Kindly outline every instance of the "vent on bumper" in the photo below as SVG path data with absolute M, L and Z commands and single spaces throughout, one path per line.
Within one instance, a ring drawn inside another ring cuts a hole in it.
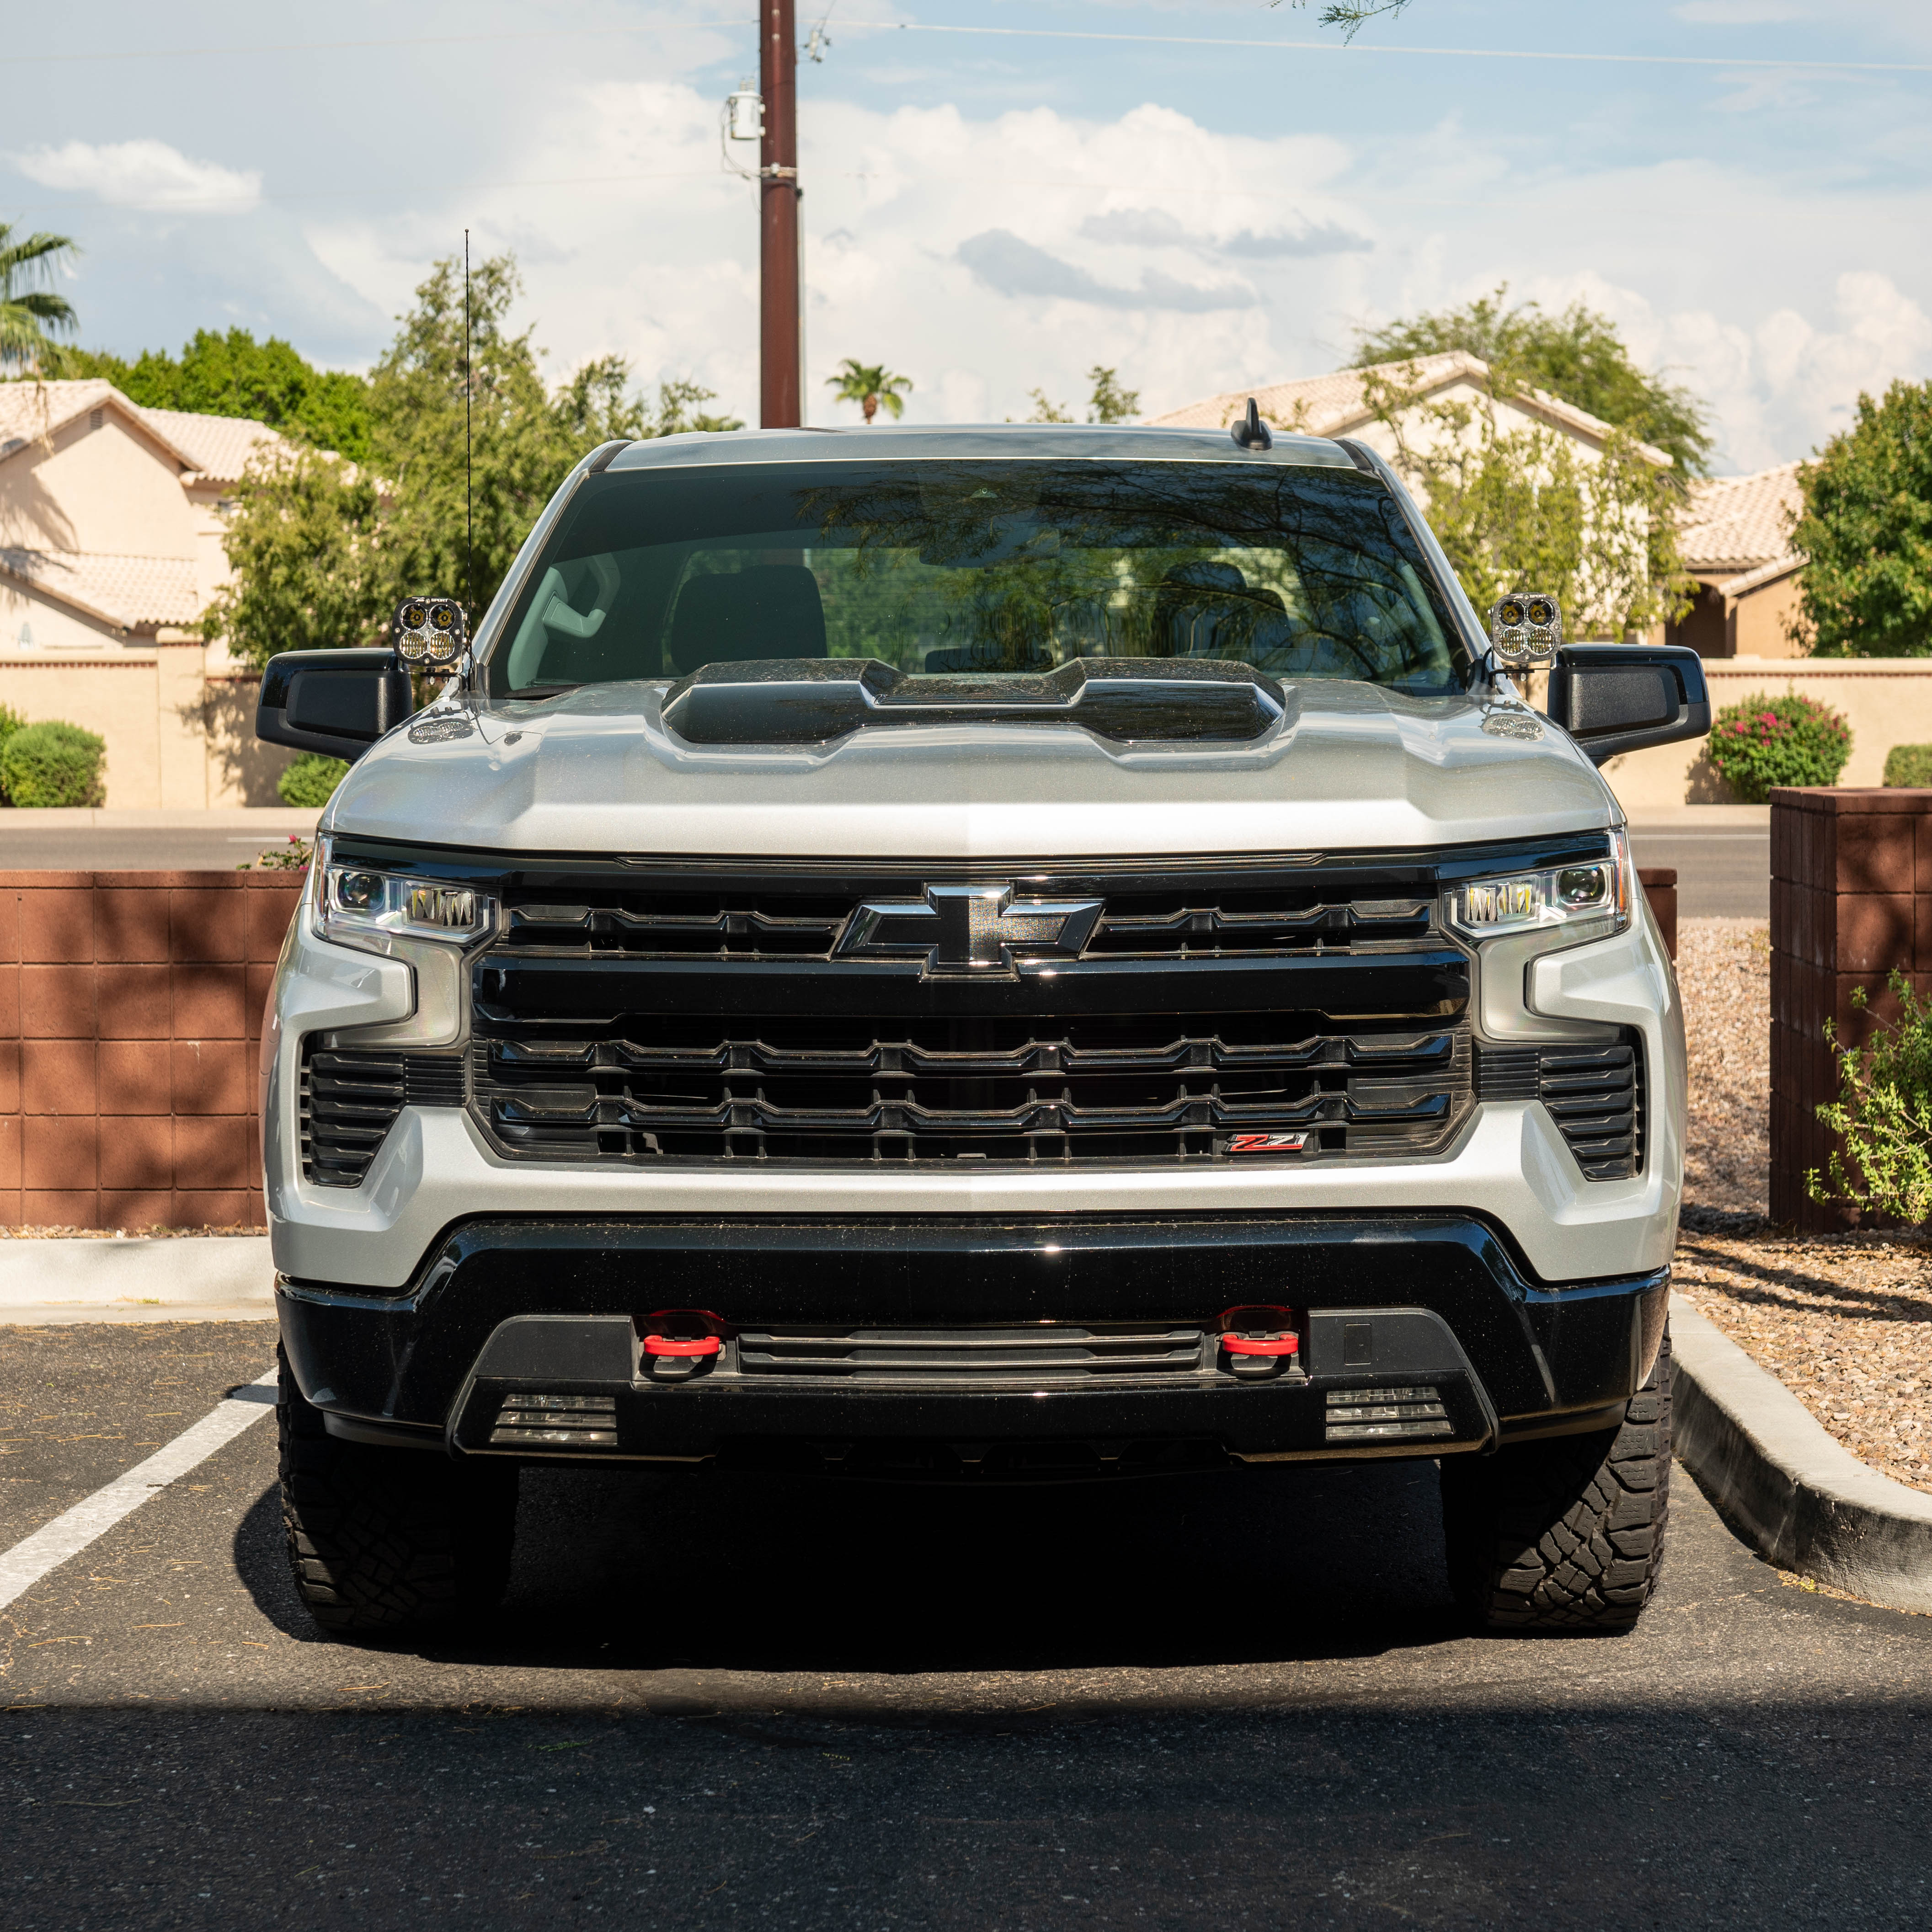
M 1326 1395 L 1326 1440 L 1330 1442 L 1396 1441 L 1447 1437 L 1453 1433 L 1453 1426 L 1436 1386 L 1420 1385 L 1364 1390 L 1330 1390 Z
M 614 1396 L 514 1393 L 506 1396 L 488 1442 L 490 1448 L 518 1450 L 534 1454 L 588 1448 L 615 1448 L 618 1443 Z
M 328 1050 L 308 1042 L 304 1048 L 300 1098 L 300 1125 L 304 1176 L 314 1184 L 353 1188 L 359 1184 L 404 1105 L 460 1108 L 465 1104 L 464 1062 L 460 1055 Z
M 1640 1060 L 1634 1043 L 1606 1046 L 1478 1047 L 1475 1057 L 1474 1091 L 1478 1100 L 1540 1100 L 1546 1106 L 1588 1179 L 1628 1179 L 1641 1170 L 1642 1154 L 1642 1096 Z
M 980 1384 L 1011 1382 L 1028 1388 L 1113 1377 L 1152 1379 L 1197 1376 L 1203 1365 L 1204 1334 L 1198 1328 L 1146 1331 L 1047 1324 L 1033 1327 L 961 1330 L 856 1329 L 833 1333 L 742 1334 L 737 1339 L 735 1366 L 740 1376 L 814 1379 L 829 1378 L 857 1383 Z

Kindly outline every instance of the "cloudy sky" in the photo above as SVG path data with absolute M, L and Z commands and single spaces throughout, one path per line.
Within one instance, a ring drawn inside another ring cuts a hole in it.
M 1803 455 L 1847 420 L 1858 392 L 1932 372 L 1932 7 L 1918 0 L 1420 0 L 1347 46 L 1283 0 L 832 0 L 824 58 L 800 70 L 812 418 L 839 420 L 823 379 L 842 356 L 883 362 L 914 378 L 908 419 L 969 421 L 1025 414 L 1030 388 L 1078 404 L 1091 364 L 1112 364 L 1153 411 L 1235 385 L 1320 373 L 1343 360 L 1356 328 L 1495 286 L 1559 305 L 1579 296 L 1613 316 L 1641 358 L 1692 386 L 1714 410 L 1724 469 L 1748 470 Z M 590 355 L 620 351 L 644 380 L 695 376 L 744 416 L 756 408 L 754 190 L 721 167 L 719 104 L 757 62 L 754 8 L 708 0 L 341 0 L 326 10 L 188 0 L 166 10 L 98 0 L 81 16 L 47 10 L 8 34 L 8 112 L 0 129 L 0 219 L 71 234 L 86 250 L 68 289 L 89 343 L 128 353 L 231 324 L 285 336 L 320 361 L 360 368 L 379 352 L 430 260 L 460 248 L 514 250 L 527 281 L 526 311 L 559 379 Z M 801 35 L 826 0 L 800 0 Z

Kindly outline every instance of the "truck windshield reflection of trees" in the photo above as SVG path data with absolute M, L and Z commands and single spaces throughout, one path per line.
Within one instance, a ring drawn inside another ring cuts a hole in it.
M 977 464 L 795 466 L 784 471 L 634 473 L 590 479 L 520 598 L 496 681 L 506 692 L 614 678 L 679 676 L 710 662 L 770 658 L 869 658 L 924 676 L 1038 674 L 1083 657 L 1235 661 L 1280 677 L 1354 678 L 1429 695 L 1460 688 L 1454 628 L 1412 536 L 1379 483 L 1349 470 L 1274 468 L 1230 476 L 1227 465 Z

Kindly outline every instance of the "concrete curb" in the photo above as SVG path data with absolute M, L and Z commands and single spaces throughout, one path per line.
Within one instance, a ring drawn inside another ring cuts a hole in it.
M 176 1307 L 224 1307 L 266 1314 L 272 1311 L 274 1276 L 268 1236 L 102 1238 L 26 1238 L 0 1241 L 0 1324 L 22 1310 L 41 1311 L 41 1319 L 62 1309 L 85 1319 L 85 1310 L 113 1309 L 170 1319 Z
M 1676 1454 L 1713 1494 L 1722 1511 L 1768 1561 L 1888 1608 L 1932 1612 L 1932 1496 L 1880 1475 L 1836 1442 L 1798 1399 L 1708 1321 L 1680 1300 L 1673 1300 L 1670 1318 L 1674 1370 L 1673 1445 Z

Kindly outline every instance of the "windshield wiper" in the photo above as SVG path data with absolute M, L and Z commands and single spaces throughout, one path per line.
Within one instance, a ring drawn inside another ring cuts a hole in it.
M 519 688 L 507 694 L 509 699 L 521 700 L 540 700 L 581 688 L 580 682 L 559 682 L 539 683 Z

